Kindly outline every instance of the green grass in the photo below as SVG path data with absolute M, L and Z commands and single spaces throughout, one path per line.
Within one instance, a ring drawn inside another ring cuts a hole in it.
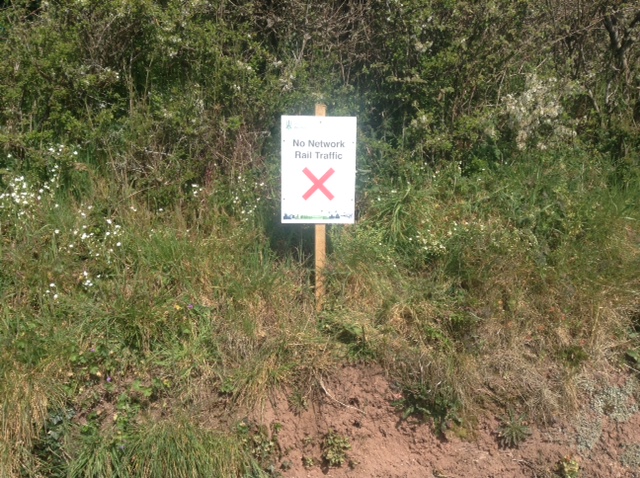
M 69 464 L 69 476 L 87 478 L 126 476 L 142 478 L 164 476 L 173 477 L 228 476 L 239 476 L 251 467 L 251 458 L 244 453 L 239 440 L 199 428 L 183 419 L 170 421 L 143 423 L 128 436 L 126 441 L 121 442 L 108 435 L 90 440 L 84 440 L 78 451 Z
M 33 203 L 25 215 L 16 207 L 1 210 L 3 269 L 0 273 L 0 395 L 2 399 L 0 464 L 2 476 L 152 477 L 157 476 L 261 476 L 261 465 L 233 426 L 218 428 L 193 420 L 204 403 L 226 403 L 227 421 L 265 400 L 271 391 L 285 386 L 309 392 L 315 378 L 343 363 L 380 363 L 402 390 L 398 416 L 428 420 L 443 434 L 456 423 L 471 424 L 475 415 L 487 407 L 507 409 L 513 404 L 535 423 L 571 411 L 575 375 L 584 367 L 624 361 L 626 352 L 637 350 L 638 270 L 640 266 L 640 194 L 638 189 L 609 183 L 607 161 L 567 150 L 534 157 L 525 155 L 484 172 L 467 173 L 453 164 L 427 171 L 418 186 L 398 188 L 399 178 L 379 186 L 356 226 L 331 228 L 325 311 L 316 315 L 309 266 L 306 260 L 296 260 L 296 251 L 271 250 L 265 209 L 250 216 L 216 207 L 218 191 L 202 190 L 197 203 L 186 192 L 169 211 L 150 206 L 133 190 L 96 176 L 81 194 L 59 187 L 52 196 Z

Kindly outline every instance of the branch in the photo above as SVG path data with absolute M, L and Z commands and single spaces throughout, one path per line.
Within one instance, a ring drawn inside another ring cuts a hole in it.
M 613 50 L 618 54 L 621 49 L 620 39 L 618 33 L 615 28 L 614 22 L 617 23 L 617 19 L 612 15 L 604 15 L 603 18 L 605 28 L 608 32 Z
M 319 379 L 319 383 L 322 389 L 328 397 L 344 407 L 352 409 L 357 411 L 361 413 L 366 416 L 366 412 L 358 408 L 344 403 L 338 400 L 329 392 L 325 386 L 321 377 Z
M 640 11 L 638 11 L 635 16 L 634 18 L 629 25 L 628 29 L 630 30 L 634 28 L 639 22 L 640 24 Z

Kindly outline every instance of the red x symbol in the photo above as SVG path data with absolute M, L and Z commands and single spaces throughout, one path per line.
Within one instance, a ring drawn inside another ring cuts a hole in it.
M 331 200 L 335 197 L 323 184 L 328 178 L 332 176 L 335 171 L 331 168 L 318 180 L 308 168 L 304 168 L 303 173 L 315 184 L 302 196 L 306 200 L 318 189 L 323 192 L 328 199 Z

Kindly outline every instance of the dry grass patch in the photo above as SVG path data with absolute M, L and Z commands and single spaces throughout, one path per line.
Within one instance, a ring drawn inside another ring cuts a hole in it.
M 64 393 L 60 365 L 54 362 L 42 363 L 31 369 L 18 363 L 7 362 L 7 357 L 0 357 L 4 361 L 0 373 L 0 446 L 0 476 L 18 476 L 25 470 L 37 470 L 37 462 L 31 451 L 41 432 L 49 415 L 50 408 L 60 407 L 64 400 Z

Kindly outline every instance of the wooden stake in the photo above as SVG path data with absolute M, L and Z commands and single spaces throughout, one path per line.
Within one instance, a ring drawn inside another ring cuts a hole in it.
M 315 224 L 315 281 L 316 311 L 321 313 L 323 306 L 323 301 L 325 293 L 325 285 L 324 270 L 326 262 L 326 224 Z
M 316 311 L 321 313 L 323 306 L 323 302 L 325 294 L 325 283 L 324 270 L 326 262 L 326 224 L 315 224 L 315 285 Z M 326 116 L 326 105 L 322 104 L 315 104 L 315 116 Z

